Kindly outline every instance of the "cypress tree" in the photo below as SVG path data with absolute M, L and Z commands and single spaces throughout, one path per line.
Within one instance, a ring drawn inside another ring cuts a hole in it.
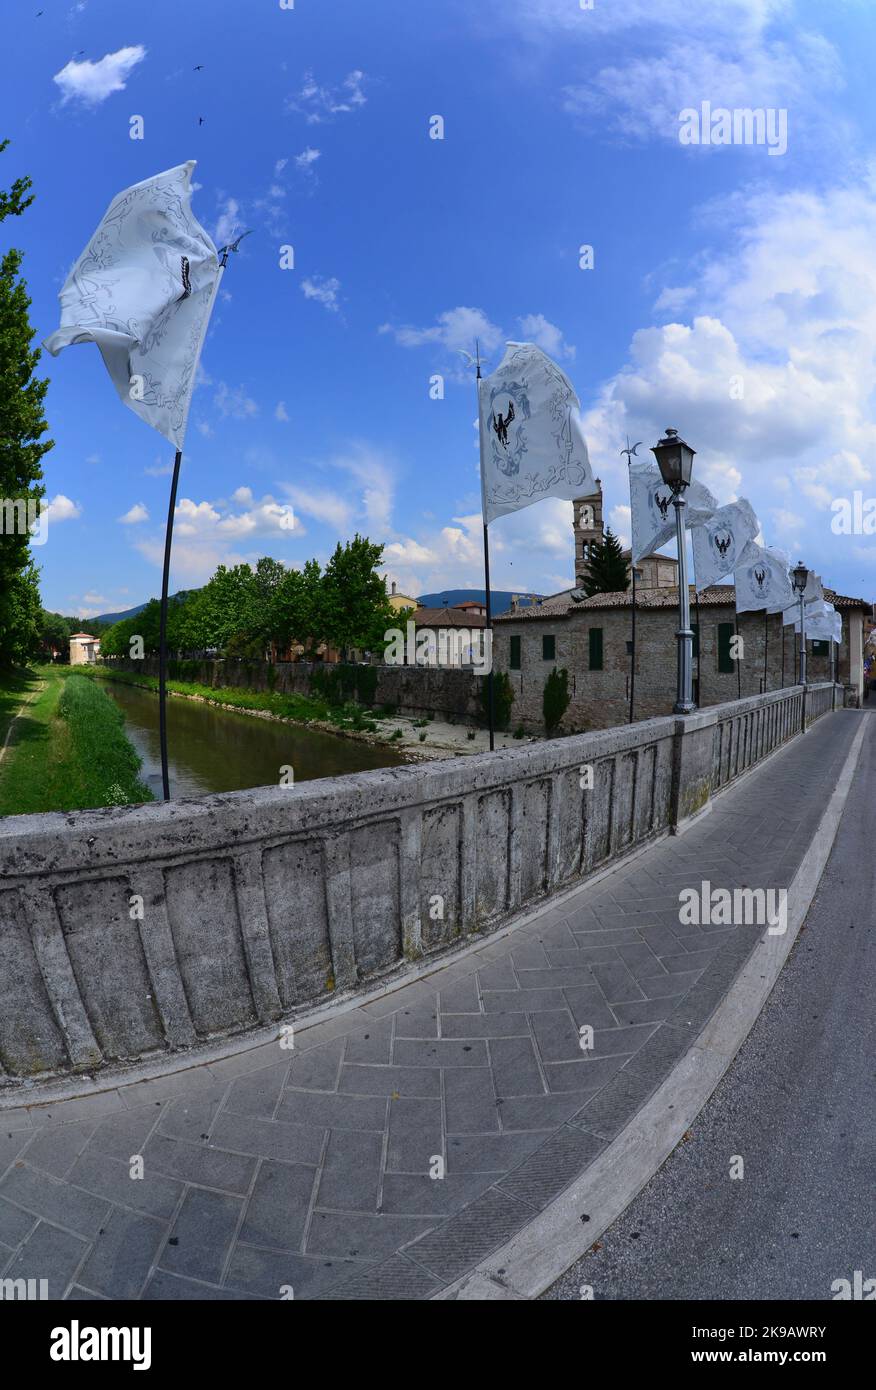
M 629 566 L 623 555 L 621 545 L 617 536 L 608 528 L 605 532 L 602 543 L 596 542 L 592 545 L 588 568 L 583 587 L 587 598 L 597 594 L 625 591 L 629 586 Z

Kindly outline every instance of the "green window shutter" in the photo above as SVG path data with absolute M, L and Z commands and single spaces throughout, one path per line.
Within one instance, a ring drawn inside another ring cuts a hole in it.
M 589 670 L 603 670 L 603 630 L 600 628 L 591 628 L 589 631 Z
M 520 635 L 510 636 L 510 650 L 509 665 L 512 670 L 521 670 L 521 639 Z
M 555 660 L 556 654 L 556 641 L 555 636 L 544 635 L 542 639 L 542 656 L 543 660 Z
M 696 623 L 692 623 L 691 626 L 693 633 L 693 642 L 692 646 L 693 650 L 693 657 L 698 660 L 699 656 L 699 625 Z
M 731 641 L 734 635 L 735 627 L 734 623 L 719 623 L 717 627 L 718 641 L 718 672 L 723 673 L 733 673 L 736 668 L 736 663 L 731 655 L 730 648 Z
M 829 655 L 829 640 L 812 640 L 811 653 L 813 657 L 817 656 L 822 657 Z

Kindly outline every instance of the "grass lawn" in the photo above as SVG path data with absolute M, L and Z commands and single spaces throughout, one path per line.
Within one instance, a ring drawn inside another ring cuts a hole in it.
M 5 712 L 7 699 L 15 695 L 19 703 L 43 681 L 46 685 L 25 709 L 17 722 L 0 767 L 0 816 L 48 811 L 81 809 L 153 800 L 151 791 L 139 781 L 139 759 L 124 734 L 123 716 L 98 685 L 65 668 L 42 667 L 20 680 L 18 692 L 0 686 L 0 712 Z M 6 722 L 7 727 L 15 712 L 14 708 Z

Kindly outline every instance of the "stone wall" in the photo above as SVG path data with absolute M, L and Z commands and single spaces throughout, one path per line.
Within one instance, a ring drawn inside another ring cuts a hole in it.
M 442 717 L 450 716 L 457 721 L 479 722 L 481 718 L 480 689 L 482 677 L 464 669 L 379 666 L 374 706 L 395 705 L 398 713 L 419 716 L 427 713 Z M 332 671 L 333 665 L 323 663 L 295 662 L 271 664 L 267 662 L 217 659 L 191 662 L 170 663 L 169 676 L 215 688 L 223 686 L 264 692 L 272 690 L 280 693 L 310 695 L 310 675 L 315 671 Z M 158 657 L 148 657 L 139 661 L 115 660 L 104 663 L 109 668 L 158 677 Z
M 584 878 L 634 848 L 670 831 L 704 808 L 712 794 L 801 730 L 803 701 L 812 720 L 834 706 L 835 688 L 782 691 L 710 710 L 470 757 L 277 787 L 143 806 L 6 818 L 0 825 L 0 1087 L 15 1090 L 23 1081 L 170 1054 L 271 1022 L 457 943 L 472 932 L 488 932 L 520 910 Z
M 553 667 L 568 669 L 571 701 L 560 732 L 572 733 L 624 723 L 629 717 L 631 657 L 626 646 L 631 637 L 631 609 L 591 609 L 558 617 L 501 619 L 494 629 L 494 664 L 497 671 L 508 671 L 514 695 L 510 725 L 532 733 L 544 733 L 542 701 L 545 681 Z M 791 625 L 782 628 L 780 615 L 770 615 L 765 625 L 763 613 L 740 613 L 737 629 L 745 645 L 738 673 L 718 671 L 718 624 L 735 622 L 735 608 L 701 604 L 699 661 L 694 660 L 694 675 L 699 681 L 697 704 L 702 708 L 762 693 L 765 677 L 767 691 L 791 687 L 796 679 L 795 655 L 798 642 Z M 677 609 L 671 608 L 641 609 L 638 615 L 634 713 L 637 721 L 671 714 L 676 696 Z M 830 658 L 813 656 L 810 641 L 807 673 L 812 684 L 830 680 Z M 589 629 L 601 629 L 603 636 L 603 670 L 589 670 Z M 848 615 L 844 613 L 844 645 L 839 652 L 838 681 L 846 681 L 849 661 Z M 521 669 L 510 670 L 510 636 L 521 637 Z M 542 640 L 546 635 L 555 637 L 555 657 L 544 659 Z M 696 623 L 697 614 L 692 605 L 691 622 Z

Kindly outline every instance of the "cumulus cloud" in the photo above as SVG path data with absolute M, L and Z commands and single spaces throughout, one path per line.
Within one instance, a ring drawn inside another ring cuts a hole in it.
M 192 583 L 206 581 L 219 564 L 254 563 L 266 541 L 289 540 L 305 533 L 291 504 L 278 501 L 269 493 L 256 500 L 250 488 L 245 486 L 237 489 L 230 499 L 203 500 L 199 502 L 183 497 L 175 508 L 173 567 L 175 573 Z M 163 536 L 157 533 L 137 540 L 134 547 L 157 568 L 163 563 Z M 253 550 L 240 550 L 241 545 L 254 546 Z
M 491 322 L 483 310 L 464 306 L 459 306 L 439 314 L 434 325 L 420 328 L 408 325 L 399 327 L 386 323 L 380 326 L 379 333 L 392 334 L 399 345 L 408 348 L 414 348 L 429 344 L 436 344 L 450 351 L 460 350 L 471 351 L 477 338 L 483 351 L 496 353 L 504 345 L 504 335 L 501 329 Z
M 52 78 L 62 92 L 62 104 L 76 100 L 89 107 L 96 107 L 114 93 L 125 89 L 127 80 L 132 71 L 146 56 L 147 50 L 141 45 L 133 45 L 106 55 L 96 63 L 86 59 L 82 61 L 71 60 Z
M 574 358 L 576 348 L 566 343 L 561 330 L 547 320 L 543 314 L 530 314 L 519 319 L 519 326 L 523 341 L 532 342 L 554 359 Z
M 137 502 L 128 511 L 117 519 L 122 524 L 129 525 L 142 523 L 149 520 L 149 514 L 145 504 Z
M 48 514 L 49 521 L 53 524 L 65 521 L 78 519 L 82 513 L 81 504 L 72 500 L 63 494 L 59 493 L 47 504 L 42 504 L 41 509 L 43 514 Z

